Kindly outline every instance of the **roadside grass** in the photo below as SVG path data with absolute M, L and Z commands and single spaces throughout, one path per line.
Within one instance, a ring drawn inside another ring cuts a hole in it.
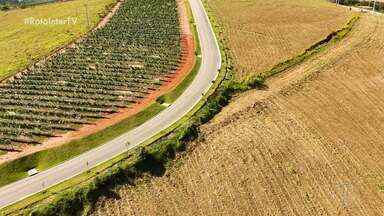
M 367 7 L 371 9 L 373 9 L 374 4 L 375 6 L 375 11 L 380 12 L 384 12 L 384 2 L 376 1 L 375 5 L 374 3 L 373 5 L 372 1 L 359 1 L 355 0 L 357 1 L 343 1 L 339 3 L 346 6 L 364 7 Z
M 194 79 L 201 65 L 200 46 L 196 45 L 196 61 L 192 70 L 185 77 L 180 84 L 176 86 L 173 90 L 160 97 L 165 99 L 159 99 L 155 102 L 135 115 L 128 118 L 99 132 L 78 140 L 73 141 L 57 147 L 41 151 L 0 165 L 0 173 L 4 174 L 0 177 L 0 187 L 11 183 L 21 179 L 27 177 L 27 171 L 33 168 L 36 168 L 42 171 L 61 163 L 92 149 L 106 142 L 115 138 L 124 133 L 137 127 L 158 114 L 167 107 L 161 104 L 167 103 L 171 104 L 178 98 L 191 83 Z M 195 44 L 200 44 L 199 43 L 195 26 L 193 26 L 192 30 L 195 40 Z
M 166 108 L 158 103 L 154 103 L 139 113 L 105 129 L 98 133 L 93 134 L 82 139 L 76 140 L 54 148 L 41 151 L 0 165 L 0 173 L 3 173 L 0 179 L 0 187 L 23 178 L 27 176 L 27 171 L 33 168 L 37 168 L 41 171 L 63 162 L 100 145 L 112 139 L 117 137 L 123 133 L 140 125 Z
M 201 51 L 200 44 L 196 27 L 190 9 L 186 9 L 189 17 L 189 21 L 194 38 L 195 46 L 196 46 L 195 51 L 195 61 L 194 66 L 190 73 L 187 74 L 187 75 L 180 84 L 175 87 L 174 89 L 167 93 L 159 97 L 158 97 L 157 101 L 161 104 L 170 104 L 174 102 L 184 91 L 192 82 L 197 74 L 200 68 L 201 64 Z
M 174 102 L 184 91 L 192 82 L 197 74 L 200 66 L 201 64 L 201 57 L 196 57 L 195 66 L 193 69 L 185 78 L 175 89 L 168 93 L 161 96 L 157 99 L 158 102 L 162 104 L 170 104 Z
M 0 80 L 15 73 L 36 61 L 43 58 L 62 46 L 69 43 L 82 36 L 98 23 L 101 17 L 105 16 L 109 8 L 113 6 L 116 0 L 72 0 L 74 1 L 61 2 L 41 5 L 30 7 L 23 9 L 17 9 L 6 11 L 0 11 Z M 76 24 L 52 25 L 39 25 L 25 24 L 24 20 L 28 18 L 40 19 L 67 19 L 68 17 L 77 19 Z M 86 15 L 86 8 L 85 4 L 86 3 L 89 16 L 89 21 L 90 25 L 88 25 Z

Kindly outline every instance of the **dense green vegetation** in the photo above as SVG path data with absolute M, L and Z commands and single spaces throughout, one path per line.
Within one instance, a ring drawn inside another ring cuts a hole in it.
M 90 123 L 109 114 L 117 112 L 119 108 L 126 108 L 137 102 L 172 77 L 181 60 L 180 34 L 176 1 L 170 0 L 163 0 L 155 1 L 145 0 L 143 1 L 126 1 L 107 25 L 103 28 L 93 32 L 81 42 L 77 43 L 72 47 L 40 64 L 33 65 L 25 72 L 7 81 L 0 86 L 0 149 L 7 150 L 13 150 L 16 143 L 22 143 L 39 144 L 45 137 L 52 137 L 67 131 L 75 130 L 82 125 Z

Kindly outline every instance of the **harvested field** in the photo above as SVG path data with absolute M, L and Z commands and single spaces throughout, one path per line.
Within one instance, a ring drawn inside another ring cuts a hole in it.
M 364 16 L 358 23 L 348 37 L 331 49 L 267 82 L 269 88 L 264 91 L 250 91 L 236 98 L 214 121 L 202 128 L 203 136 L 191 146 L 185 158 L 171 168 L 165 176 L 142 183 L 135 187 L 125 186 L 116 194 L 121 200 L 105 199 L 100 202 L 94 214 L 101 215 L 285 215 L 384 215 L 384 144 L 384 60 L 384 19 L 378 17 Z
M 233 58 L 235 62 L 236 75 L 238 79 L 261 73 L 278 63 L 284 60 L 289 59 L 296 55 L 337 29 L 345 23 L 350 13 L 344 8 L 338 8 L 334 5 L 328 2 L 321 0 L 299 0 L 295 1 L 277 0 L 268 1 L 260 0 L 239 1 L 223 0 L 207 0 L 209 6 L 212 12 L 218 16 L 218 20 L 225 30 L 225 35 L 228 40 L 228 44 L 231 49 Z

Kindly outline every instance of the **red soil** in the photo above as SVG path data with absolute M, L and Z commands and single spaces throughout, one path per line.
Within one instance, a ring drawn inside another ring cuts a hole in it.
M 93 30 L 94 31 L 100 28 L 101 28 L 106 25 L 113 16 L 117 11 L 120 7 L 123 2 L 122 0 L 118 2 L 117 3 L 107 15 L 101 20 Z
M 92 134 L 99 132 L 108 127 L 118 123 L 123 120 L 136 114 L 150 105 L 160 96 L 175 88 L 193 68 L 195 61 L 195 46 L 194 39 L 189 26 L 188 17 L 184 3 L 182 0 L 178 0 L 181 27 L 182 31 L 181 38 L 181 44 L 182 50 L 181 63 L 179 67 L 175 72 L 171 78 L 166 80 L 162 86 L 157 90 L 152 92 L 145 98 L 132 107 L 118 110 L 119 112 L 108 116 L 104 119 L 99 120 L 94 124 L 85 126 L 76 131 L 66 133 L 59 137 L 54 137 L 49 139 L 42 144 L 37 146 L 25 146 L 21 152 L 10 152 L 4 155 L 0 156 L 0 163 L 16 159 L 40 151 L 62 145 L 71 141 L 83 138 Z M 110 14 L 103 19 L 96 28 L 103 27 L 121 5 L 120 1 L 112 10 Z

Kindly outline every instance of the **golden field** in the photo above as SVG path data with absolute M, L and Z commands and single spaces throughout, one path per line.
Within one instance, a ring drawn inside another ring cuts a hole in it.
M 384 215 L 384 132 L 384 45 L 384 18 L 364 15 L 346 38 L 324 52 L 301 64 L 267 81 L 268 89 L 249 91 L 237 97 L 212 121 L 201 128 L 202 134 L 199 140 L 190 145 L 188 152 L 171 167 L 164 176 L 145 181 L 136 186 L 124 186 L 115 192 L 118 199 L 104 198 L 97 205 L 93 215 L 288 215 Z M 239 56 L 234 56 L 237 61 L 245 60 Z
M 211 12 L 217 17 L 220 24 L 224 29 L 225 35 L 234 60 L 237 78 L 241 79 L 251 75 L 259 74 L 280 62 L 291 58 L 302 52 L 310 46 L 325 37 L 345 23 L 350 15 L 346 9 L 339 8 L 323 0 L 275 0 L 271 1 L 257 0 L 231 1 L 233 0 L 206 0 Z

